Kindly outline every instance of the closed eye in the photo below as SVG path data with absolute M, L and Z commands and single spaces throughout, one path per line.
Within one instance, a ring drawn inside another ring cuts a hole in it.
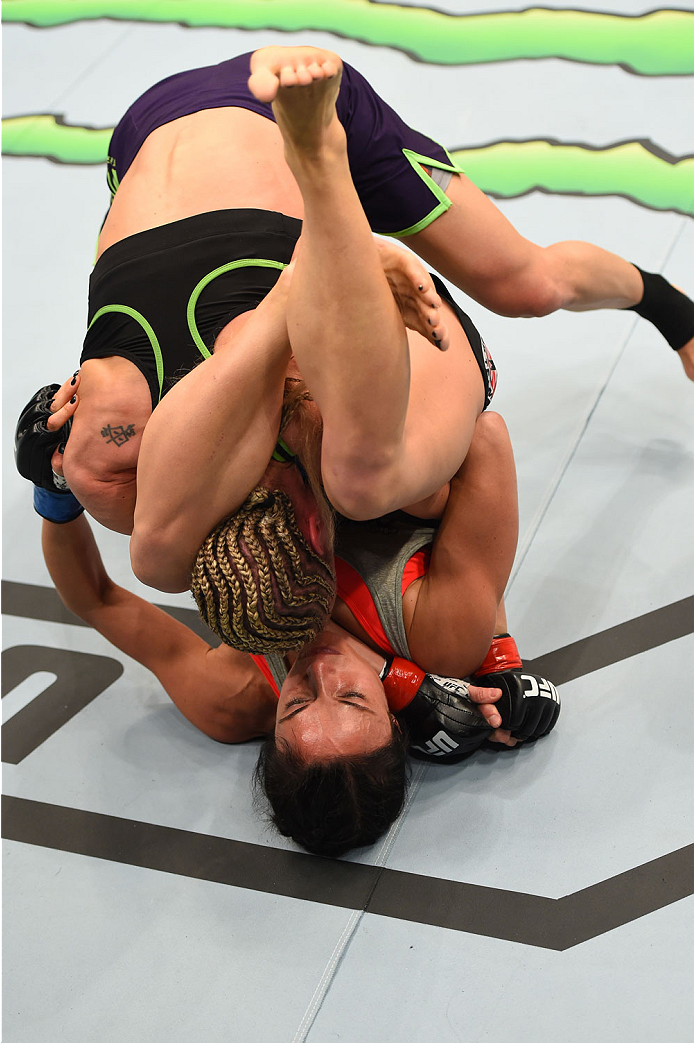
M 287 702 L 286 706 L 287 708 L 296 707 L 279 719 L 281 723 L 299 713 L 309 702 L 307 698 L 295 697 Z
M 347 692 L 337 696 L 337 701 L 355 708 L 363 712 L 375 714 L 374 710 L 367 706 L 353 701 L 355 699 L 364 701 L 365 696 L 358 692 Z M 286 705 L 287 709 L 294 707 L 280 719 L 280 723 L 297 715 L 313 700 L 302 697 L 295 697 L 288 701 Z

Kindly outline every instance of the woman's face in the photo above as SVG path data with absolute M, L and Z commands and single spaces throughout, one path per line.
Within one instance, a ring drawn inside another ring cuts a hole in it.
M 286 742 L 307 761 L 324 761 L 344 756 L 364 754 L 386 745 L 391 737 L 391 720 L 384 690 L 376 669 L 361 653 L 355 640 L 329 626 L 312 642 L 301 650 L 282 687 L 278 705 L 275 734 Z

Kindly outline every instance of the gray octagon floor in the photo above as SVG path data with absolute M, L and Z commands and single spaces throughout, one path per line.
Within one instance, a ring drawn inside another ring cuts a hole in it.
M 481 752 L 460 767 L 415 766 L 410 803 L 384 842 L 340 862 L 311 858 L 269 832 L 253 813 L 249 783 L 257 747 L 225 748 L 205 739 L 183 720 L 151 676 L 88 628 L 62 622 L 39 549 L 39 522 L 12 462 L 12 432 L 18 410 L 40 384 L 63 380 L 78 364 L 94 240 L 107 203 L 104 168 L 17 155 L 4 158 L 4 407 L 3 720 L 25 723 L 4 733 L 4 1014 L 6 1043 L 99 1043 L 202 1040 L 206 1043 L 363 1043 L 563 1039 L 567 1043 L 684 1043 L 692 1038 L 693 731 L 689 658 L 694 655 L 694 389 L 655 330 L 632 313 L 560 314 L 541 320 L 503 320 L 454 292 L 482 330 L 501 374 L 495 404 L 512 430 L 520 483 L 522 535 L 507 600 L 510 624 L 524 656 L 561 686 L 563 716 L 551 739 L 506 757 Z M 19 23 L 4 25 L 4 118 L 52 113 L 77 126 L 111 127 L 137 94 L 163 76 L 273 42 L 316 42 L 340 51 L 413 123 L 453 149 L 482 147 L 499 140 L 577 143 L 593 149 L 646 138 L 672 158 L 691 156 L 692 77 L 637 75 L 620 66 L 548 58 L 456 65 L 417 62 L 397 46 L 400 11 L 391 9 L 392 47 L 316 30 L 298 33 L 157 22 L 165 5 L 143 0 L 129 21 L 98 18 L 41 28 Z M 559 195 L 549 185 L 498 205 L 527 237 L 544 244 L 563 239 L 593 240 L 694 293 L 694 224 L 677 210 L 654 210 L 627 196 Z M 146 595 L 129 572 L 126 538 L 99 530 L 98 539 L 113 578 Z M 274 0 L 272 26 L 291 30 L 296 3 Z M 462 15 L 499 11 L 499 7 L 442 1 L 436 10 Z M 634 0 L 620 0 L 609 11 L 632 17 L 651 9 Z M 192 614 L 189 598 L 160 595 L 158 600 Z M 74 4 L 99 15 L 119 5 Z M 176 9 L 213 8 L 181 0 Z

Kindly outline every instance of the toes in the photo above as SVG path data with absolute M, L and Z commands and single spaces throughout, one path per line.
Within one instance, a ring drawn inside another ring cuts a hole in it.
M 296 76 L 298 84 L 302 86 L 308 86 L 314 81 L 315 77 L 310 68 L 308 68 L 303 63 L 296 66 Z
M 269 102 L 273 101 L 276 95 L 279 84 L 278 76 L 265 67 L 261 67 L 250 76 L 248 84 L 251 91 L 258 100 L 262 102 Z
M 442 351 L 447 351 L 450 345 L 450 339 L 447 327 L 441 323 L 432 332 L 432 337 L 437 347 Z
M 266 69 L 253 74 L 249 83 L 254 93 L 259 97 L 257 90 L 260 89 L 266 96 L 269 92 L 269 86 L 266 86 L 266 78 L 260 74 L 266 73 L 272 78 L 274 85 L 274 93 L 269 97 L 260 98 L 263 100 L 274 100 L 277 87 L 277 79 L 281 88 L 291 88 L 297 86 L 309 86 L 315 82 L 332 78 L 338 73 L 334 62 L 327 60 L 323 62 L 314 60 L 309 63 L 299 61 L 295 64 L 282 65 L 276 77 Z M 260 79 L 259 85 L 252 81 Z
M 290 88 L 296 86 L 299 82 L 297 71 L 293 66 L 284 66 L 280 69 L 279 78 L 279 83 L 282 88 Z

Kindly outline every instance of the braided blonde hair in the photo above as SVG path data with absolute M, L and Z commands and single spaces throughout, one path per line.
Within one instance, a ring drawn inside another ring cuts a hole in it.
M 298 525 L 292 502 L 287 494 L 257 486 L 235 513 L 220 523 L 209 535 L 201 547 L 194 565 L 191 588 L 202 617 L 209 627 L 227 644 L 242 651 L 256 653 L 282 652 L 299 648 L 316 637 L 323 628 L 331 612 L 336 592 L 335 574 L 332 562 L 318 555 L 309 544 Z

